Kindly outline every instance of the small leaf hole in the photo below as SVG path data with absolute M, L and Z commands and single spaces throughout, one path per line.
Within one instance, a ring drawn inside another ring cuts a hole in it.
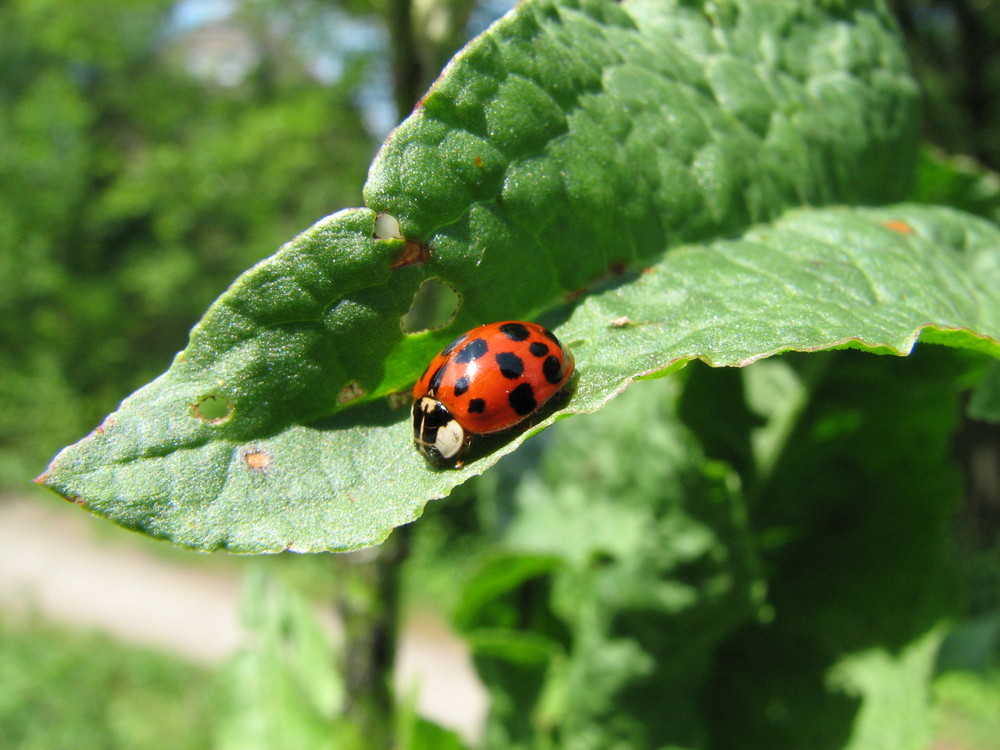
M 401 227 L 398 221 L 393 215 L 386 213 L 381 213 L 376 216 L 373 235 L 375 239 L 402 239 Z
M 436 277 L 425 280 L 416 292 L 410 310 L 401 318 L 401 325 L 404 333 L 411 334 L 442 328 L 453 320 L 462 299 L 453 286 Z
M 191 412 L 192 416 L 214 425 L 222 424 L 230 419 L 234 409 L 232 404 L 225 398 L 217 394 L 209 394 L 204 396 L 191 406 Z

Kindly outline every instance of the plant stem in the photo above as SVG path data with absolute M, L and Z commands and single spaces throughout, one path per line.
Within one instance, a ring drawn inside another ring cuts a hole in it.
M 344 714 L 371 750 L 388 750 L 393 746 L 394 728 L 393 668 L 396 655 L 399 615 L 400 569 L 409 549 L 409 527 L 405 526 L 398 529 L 379 547 L 339 556 L 336 560 L 340 575 L 336 606 L 344 628 L 343 670 L 346 692 Z
M 394 97 L 399 118 L 404 118 L 411 112 L 422 93 L 423 85 L 423 66 L 419 53 L 414 26 L 411 0 L 389 0 L 386 21 L 389 32 L 392 63 Z

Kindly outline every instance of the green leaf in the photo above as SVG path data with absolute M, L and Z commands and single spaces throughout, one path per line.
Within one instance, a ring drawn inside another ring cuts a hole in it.
M 877 211 L 784 211 L 803 202 L 884 202 L 902 196 L 912 175 L 915 91 L 891 23 L 880 6 L 729 1 L 701 10 L 658 3 L 554 2 L 524 2 L 459 55 L 415 112 L 387 141 L 371 170 L 364 209 L 345 211 L 323 220 L 238 280 L 209 310 L 167 373 L 136 393 L 88 437 L 61 453 L 38 482 L 122 525 L 190 547 L 242 552 L 344 550 L 375 544 L 467 478 L 481 472 L 558 416 L 596 410 L 637 377 L 668 372 L 697 357 L 715 365 L 739 365 L 782 351 L 848 345 L 906 354 L 924 329 L 926 338 L 996 353 L 996 229 L 958 214 L 904 207 Z M 487 440 L 479 458 L 461 471 L 433 472 L 410 447 L 407 413 L 381 398 L 406 390 L 438 348 L 471 324 L 506 318 L 533 318 L 570 297 L 576 304 L 550 321 L 577 356 L 579 381 L 567 406 L 508 442 Z M 399 326 L 423 282 L 433 277 L 454 287 L 462 300 L 453 320 L 437 330 L 408 335 Z M 395 214 L 407 238 L 374 239 L 375 211 Z M 755 224 L 742 240 L 710 241 L 712 237 L 737 236 Z
M 336 651 L 305 600 L 262 567 L 249 574 L 243 604 L 243 618 L 248 641 L 224 668 L 221 680 L 224 696 L 217 723 L 215 746 L 221 750 L 283 747 L 307 750 L 338 747 L 359 747 L 353 728 L 346 725 L 338 713 L 345 697 L 342 677 L 334 668 Z
M 999 232 L 992 226 L 949 211 L 902 206 L 879 211 L 798 211 L 777 223 L 752 230 L 744 239 L 675 249 L 629 284 L 589 296 L 557 330 L 576 355 L 581 378 L 564 414 L 594 411 L 638 376 L 660 373 L 696 357 L 717 365 L 740 365 L 787 350 L 811 351 L 846 346 L 899 354 L 909 353 L 921 332 L 930 340 L 998 354 L 1000 330 Z M 254 384 L 234 375 L 208 383 L 190 355 L 178 359 L 170 373 L 133 396 L 100 430 L 58 457 L 44 480 L 52 487 L 119 521 L 191 546 L 256 551 L 287 547 L 308 550 L 357 546 L 378 541 L 394 526 L 413 519 L 427 499 L 445 495 L 455 484 L 487 467 L 516 446 L 524 434 L 460 472 L 434 472 L 410 449 L 406 416 L 381 403 L 359 407 L 324 421 L 292 425 L 272 436 L 256 422 L 279 417 L 274 401 L 244 419 L 238 406 L 216 424 L 195 414 L 197 400 L 213 393 L 237 403 Z M 292 382 L 299 375 L 286 360 L 274 363 Z M 276 329 L 267 329 L 248 347 L 264 347 Z M 889 220 L 906 222 L 911 235 L 882 226 Z M 299 367 L 304 370 L 308 357 L 300 354 Z
M 1000 363 L 994 362 L 987 370 L 980 384 L 972 393 L 968 406 L 968 412 L 970 417 L 978 420 L 1000 424 Z
M 988 750 L 996 745 L 996 737 L 1000 735 L 1000 713 L 996 710 L 1000 702 L 1000 674 L 994 669 L 984 673 L 973 671 L 948 672 L 938 677 L 933 686 L 935 698 L 934 717 L 937 728 L 936 740 L 941 744 L 978 750 Z
M 1000 174 L 987 169 L 969 157 L 945 155 L 933 147 L 925 147 L 920 151 L 917 173 L 917 179 L 912 198 L 921 202 L 947 205 L 996 221 L 1000 220 Z
M 397 721 L 404 725 L 397 731 L 396 746 L 401 750 L 468 750 L 468 747 L 457 734 L 417 715 L 412 711 Z
M 960 594 L 949 535 L 962 488 L 956 465 L 949 457 L 968 369 L 981 367 L 982 361 L 942 347 L 920 347 L 909 360 L 844 351 L 832 353 L 826 368 L 803 381 L 808 394 L 778 455 L 772 474 L 746 495 L 750 521 L 767 576 L 769 620 L 738 629 L 719 649 L 706 703 L 718 747 L 830 749 L 851 748 L 924 747 L 919 738 L 927 731 L 927 682 L 942 624 L 957 614 Z M 805 354 L 787 358 L 800 366 Z
M 829 676 L 831 687 L 838 688 L 848 695 L 860 697 L 861 706 L 849 741 L 844 750 L 879 750 L 892 747 L 902 750 L 924 750 L 931 740 L 931 725 L 928 709 L 930 701 L 930 682 L 942 633 L 932 631 L 906 646 L 897 654 L 879 648 L 847 656 L 831 669 Z

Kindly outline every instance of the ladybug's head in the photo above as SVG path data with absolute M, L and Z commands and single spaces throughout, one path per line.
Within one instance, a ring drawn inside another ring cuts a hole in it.
M 461 465 L 461 461 L 469 447 L 472 437 L 454 418 L 449 410 L 436 399 L 430 396 L 423 396 L 414 401 L 412 411 L 414 441 L 417 448 L 429 462 L 436 466 Z

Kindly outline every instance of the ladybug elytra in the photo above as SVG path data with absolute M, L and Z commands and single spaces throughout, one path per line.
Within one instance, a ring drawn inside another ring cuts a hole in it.
M 503 431 L 517 424 L 536 412 L 566 384 L 575 369 L 572 355 L 549 330 L 532 322 L 506 321 L 484 325 L 469 331 L 453 341 L 434 357 L 414 387 L 412 412 L 414 439 L 417 449 L 432 463 L 439 466 L 460 466 L 475 436 Z

